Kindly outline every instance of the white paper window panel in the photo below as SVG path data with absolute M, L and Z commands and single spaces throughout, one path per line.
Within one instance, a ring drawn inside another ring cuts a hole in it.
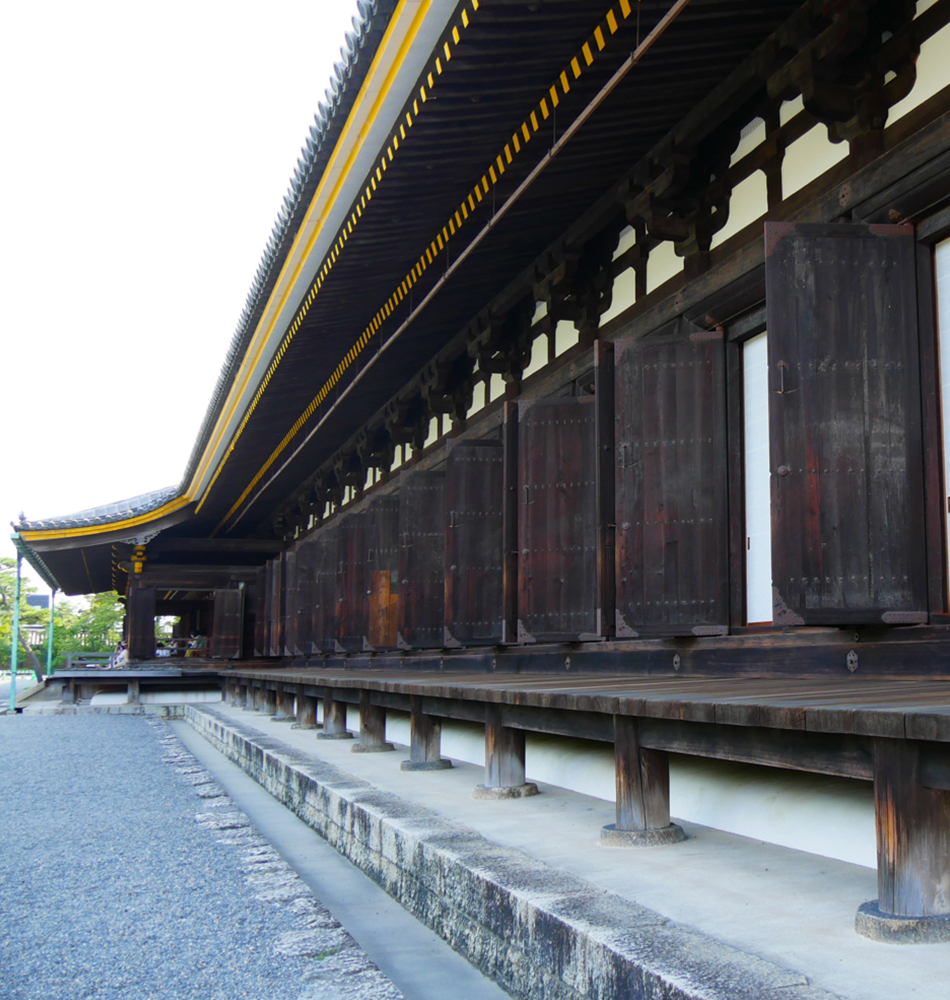
M 935 248 L 935 270 L 937 301 L 941 398 L 944 479 L 944 496 L 948 498 L 944 506 L 944 515 L 947 519 L 947 534 L 950 539 L 950 238 L 938 244 Z
M 767 337 L 764 331 L 743 344 L 744 461 L 744 471 L 746 546 L 746 623 L 772 622 L 771 521 L 767 347 Z

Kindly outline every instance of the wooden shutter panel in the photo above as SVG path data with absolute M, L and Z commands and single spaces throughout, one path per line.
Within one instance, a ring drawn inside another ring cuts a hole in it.
M 295 602 L 296 616 L 294 655 L 308 656 L 312 650 L 313 578 L 315 542 L 312 538 L 301 544 L 297 552 L 296 581 L 296 597 Z
M 523 641 L 598 638 L 597 531 L 595 397 L 590 397 L 542 399 L 519 404 L 518 575 L 518 638 Z
M 416 472 L 406 476 L 400 491 L 399 534 L 400 540 L 399 601 L 399 629 L 398 644 L 402 647 L 441 647 L 443 643 L 444 608 L 445 474 L 441 472 Z
M 350 514 L 343 518 L 338 528 L 339 536 L 339 564 L 336 587 L 336 606 L 335 649 L 339 652 L 357 652 L 363 650 L 363 641 L 368 629 L 368 606 L 365 575 L 366 561 L 366 516 L 364 512 Z
M 376 649 L 394 648 L 397 644 L 398 615 L 399 547 L 398 540 L 399 518 L 399 501 L 397 497 L 387 496 L 375 500 L 369 507 L 367 513 L 367 588 L 369 594 L 367 646 Z
M 213 621 L 210 648 L 211 657 L 234 659 L 242 657 L 242 650 L 244 598 L 244 590 L 240 588 L 233 589 L 219 589 L 214 592 Z
M 459 441 L 450 448 L 446 464 L 445 603 L 445 642 L 447 646 L 502 642 L 503 528 L 503 448 L 500 440 Z
M 912 226 L 803 225 L 772 223 L 766 227 L 774 621 L 778 624 L 909 623 L 927 621 L 919 355 L 916 307 L 915 243 Z
M 727 464 L 724 343 L 721 333 L 708 333 L 678 322 L 675 329 L 658 338 L 630 339 L 616 343 L 616 515 L 618 540 L 616 625 L 618 637 L 644 635 L 726 634 L 729 620 Z
M 334 651 L 334 637 L 336 618 L 336 594 L 338 563 L 338 540 L 337 525 L 321 530 L 315 542 L 312 599 L 313 614 L 312 623 L 312 651 L 316 653 L 329 653 Z

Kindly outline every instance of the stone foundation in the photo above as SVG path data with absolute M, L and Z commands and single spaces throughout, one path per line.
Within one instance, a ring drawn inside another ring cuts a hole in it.
M 830 1000 L 831 994 L 809 986 L 806 977 L 682 927 L 653 912 L 513 850 L 493 845 L 478 833 L 391 794 L 210 709 L 185 706 L 185 719 L 215 746 L 484 973 L 516 997 L 537 1000 L 734 1000 L 776 998 L 783 1000 Z

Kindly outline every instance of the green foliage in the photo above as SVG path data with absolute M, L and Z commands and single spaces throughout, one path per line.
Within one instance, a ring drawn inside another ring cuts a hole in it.
M 121 634 L 124 609 L 114 592 L 86 596 L 81 602 L 58 597 L 54 606 L 53 666 L 62 665 L 66 652 L 112 652 Z M 0 670 L 9 670 L 10 662 L 13 608 L 15 589 L 15 560 L 0 556 Z M 26 596 L 36 590 L 25 577 L 21 582 L 20 627 L 31 625 L 48 626 L 49 610 L 30 607 L 26 602 Z M 20 669 L 29 670 L 29 659 L 21 645 L 18 660 Z M 33 649 L 45 670 L 46 644 Z

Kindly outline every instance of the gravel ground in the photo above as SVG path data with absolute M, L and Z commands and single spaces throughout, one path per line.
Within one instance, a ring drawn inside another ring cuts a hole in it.
M 143 1000 L 400 1000 L 400 995 L 196 761 L 163 723 L 143 716 L 92 716 L 0 717 L 0 996 L 5 1000 L 69 1000 L 127 998 Z

